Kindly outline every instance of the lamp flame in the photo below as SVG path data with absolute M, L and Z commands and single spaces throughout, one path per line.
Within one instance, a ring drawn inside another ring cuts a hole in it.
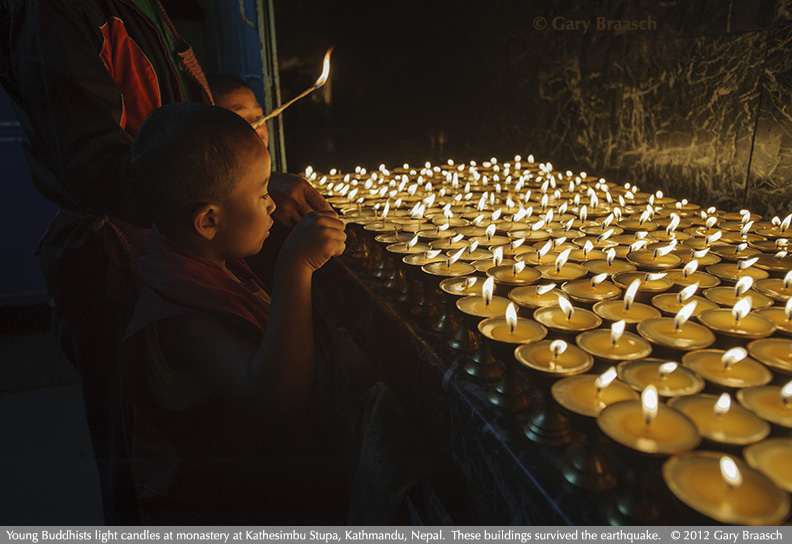
M 678 363 L 674 362 L 667 362 L 662 364 L 658 368 L 658 374 L 661 379 L 663 379 L 673 372 L 678 368 Z
M 683 267 L 683 277 L 686 278 L 697 270 L 699 264 L 698 260 L 694 259 L 689 262 Z
M 556 359 L 566 350 L 568 346 L 566 342 L 562 340 L 553 340 L 550 345 L 550 349 L 553 354 L 553 358 Z
M 560 272 L 561 268 L 566 264 L 569 255 L 571 251 L 570 247 L 559 254 L 555 261 L 555 269 L 557 273 Z
M 490 224 L 486 229 L 485 231 L 487 238 L 488 242 L 492 237 L 495 233 L 496 231 L 496 225 L 494 224 Z
M 566 316 L 567 320 L 571 320 L 575 310 L 573 306 L 566 297 L 558 295 L 557 299 L 560 307 L 562 311 Z
M 787 321 L 792 321 L 792 298 L 791 298 L 787 300 L 787 301 L 784 308 L 784 314 Z
M 654 385 L 648 385 L 643 391 L 641 395 L 642 411 L 646 425 L 649 426 L 656 419 L 658 411 L 659 399 L 657 389 Z
M 461 241 L 464 237 L 464 235 L 460 233 L 461 234 L 454 235 L 454 236 L 450 238 L 450 242 L 455 244 Z M 443 225 L 446 227 L 447 227 L 447 225 Z
M 614 233 L 614 229 L 612 228 L 611 228 L 597 237 L 597 242 L 600 242 L 607 239 Z
M 792 213 L 788 215 L 784 218 L 784 219 L 780 224 L 780 229 L 783 233 L 784 232 L 789 229 L 790 225 L 792 222 Z
M 751 309 L 751 298 L 746 296 L 740 299 L 736 302 L 732 308 L 731 312 L 735 319 L 735 323 L 739 323 L 739 321 L 750 313 Z
M 330 56 L 334 47 L 331 47 L 325 54 L 323 64 L 323 69 L 321 74 L 312 87 L 310 87 L 288 102 L 271 111 L 270 113 L 265 116 L 260 117 L 252 124 L 253 128 L 259 128 L 265 121 L 278 115 L 295 102 L 300 99 L 306 96 L 326 83 L 329 76 L 330 68 Z
M 705 245 L 708 246 L 720 239 L 722 236 L 722 231 L 719 230 L 714 233 L 710 235 L 705 236 Z
M 722 393 L 718 399 L 713 407 L 713 411 L 716 417 L 721 417 L 725 415 L 729 412 L 731 405 L 731 396 L 727 393 Z
M 699 259 L 705 257 L 709 251 L 709 248 L 704 248 L 704 249 L 696 251 L 691 251 L 691 256 L 697 259 Z
M 526 265 L 527 264 L 523 261 L 517 261 L 519 262 L 515 262 L 512 268 L 513 275 L 515 276 L 519 274 L 525 269 Z
M 626 324 L 624 320 L 620 320 L 615 322 L 611 325 L 611 330 L 610 337 L 612 345 L 615 345 L 622 336 L 624 332 Z
M 606 256 L 606 261 L 609 268 L 612 264 L 616 256 L 616 250 L 612 248 L 607 251 Z
M 494 277 L 490 277 L 486 279 L 482 286 L 482 297 L 485 303 L 485 307 L 489 305 L 492 299 L 494 288 Z
M 631 305 L 641 284 L 641 279 L 634 279 L 628 287 L 625 293 L 624 298 L 624 307 L 626 311 L 629 311 Z
M 792 380 L 782 387 L 780 391 L 780 395 L 785 407 L 788 408 L 792 407 Z
M 630 245 L 628 249 L 628 253 L 634 252 L 639 250 L 649 243 L 648 242 L 647 240 L 637 240 L 637 241 Z
M 681 290 L 676 296 L 676 300 L 680 303 L 688 299 L 695 294 L 699 286 L 698 281 Z
M 411 240 L 406 243 L 407 249 L 410 249 L 416 245 L 419 239 L 419 235 L 415 235 Z
M 720 457 L 720 468 L 721 474 L 725 482 L 729 489 L 733 489 L 740 486 L 742 483 L 743 478 L 735 462 L 731 457 L 725 455 Z
M 663 278 L 668 274 L 664 272 L 660 273 L 649 273 L 645 274 L 645 281 L 653 281 L 658 280 Z
M 468 253 L 472 253 L 475 252 L 479 244 L 479 241 L 477 240 L 473 240 L 468 247 Z
M 667 234 L 670 236 L 672 232 L 676 231 L 675 230 L 678 226 L 680 222 L 680 216 L 675 213 L 671 213 L 671 220 L 669 224 L 666 229 Z
M 736 363 L 742 360 L 747 356 L 747 352 L 744 348 L 740 347 L 735 347 L 725 352 L 721 357 L 721 361 L 723 364 L 725 369 L 729 368 Z
M 783 280 L 783 286 L 785 290 L 790 288 L 791 285 L 792 287 L 792 270 L 788 272 L 787 273 Z
M 657 258 L 659 256 L 664 256 L 669 253 L 675 248 L 677 244 L 676 240 L 673 240 L 669 245 L 664 247 L 655 249 L 653 255 L 654 258 Z
M 326 82 L 329 76 L 330 68 L 330 57 L 334 47 L 329 48 L 324 57 L 323 64 L 323 69 L 321 74 L 314 84 L 314 89 L 323 86 Z
M 593 287 L 597 285 L 607 279 L 608 275 L 607 273 L 602 273 L 592 277 L 590 281 L 591 281 L 591 286 Z
M 758 257 L 754 257 L 754 258 L 741 261 L 740 260 L 737 264 L 737 268 L 738 270 L 742 270 L 746 269 L 751 266 L 756 262 L 758 261 Z
M 584 245 L 583 249 L 583 253 L 584 257 L 588 255 L 588 254 L 594 247 L 593 243 L 589 240 L 587 240 Z
M 540 296 L 550 292 L 551 291 L 555 288 L 556 284 L 554 283 L 549 283 L 551 284 L 541 285 L 536 287 L 536 294 Z
M 679 310 L 673 320 L 675 329 L 678 331 L 690 317 L 693 313 L 697 305 L 697 301 L 692 301 Z
M 503 260 L 503 258 L 504 250 L 502 246 L 497 246 L 493 251 L 493 264 L 496 266 L 500 265 Z
M 754 279 L 750 276 L 744 276 L 738 280 L 735 284 L 734 291 L 735 297 L 740 297 L 752 287 Z
M 552 245 L 552 241 L 548 240 L 541 248 L 537 250 L 538 259 L 541 261 L 541 258 L 551 249 Z
M 594 384 L 596 389 L 597 395 L 600 395 L 602 390 L 606 388 L 614 381 L 617 376 L 617 372 L 615 367 L 611 366 L 610 368 L 600 375 L 595 379 Z
M 453 264 L 459 259 L 466 249 L 467 248 L 462 248 L 457 251 L 457 252 L 450 256 L 450 257 L 447 261 L 447 266 L 449 267 Z
M 505 312 L 505 318 L 509 327 L 511 333 L 513 333 L 516 327 L 518 318 L 517 317 L 517 312 L 515 304 L 512 302 L 510 302 Z

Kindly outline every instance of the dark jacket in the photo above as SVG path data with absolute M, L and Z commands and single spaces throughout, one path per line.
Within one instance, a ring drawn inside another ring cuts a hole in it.
M 41 194 L 67 210 L 54 220 L 41 245 L 42 262 L 51 297 L 68 303 L 104 295 L 106 270 L 101 270 L 106 234 L 97 233 L 104 224 L 96 218 L 107 215 L 145 227 L 151 225 L 147 215 L 135 206 L 134 192 L 125 175 L 135 135 L 147 115 L 159 105 L 182 100 L 188 95 L 211 101 L 199 84 L 183 93 L 158 31 L 130 0 L 0 0 L 0 82 L 11 98 L 23 130 L 23 145 L 34 185 Z

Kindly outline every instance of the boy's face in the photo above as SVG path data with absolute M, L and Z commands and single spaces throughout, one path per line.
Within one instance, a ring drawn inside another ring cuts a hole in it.
M 273 224 L 271 216 L 276 207 L 272 198 L 268 193 L 268 186 L 271 170 L 270 154 L 264 145 L 257 144 L 249 149 L 239 153 L 244 173 L 233 188 L 226 204 L 221 207 L 222 213 L 215 239 L 219 244 L 224 258 L 240 258 L 258 254 Z
M 216 105 L 233 111 L 242 117 L 251 124 L 263 115 L 263 110 L 252 91 L 247 88 L 239 88 L 215 98 Z M 255 130 L 266 146 L 268 145 L 268 130 L 265 122 Z

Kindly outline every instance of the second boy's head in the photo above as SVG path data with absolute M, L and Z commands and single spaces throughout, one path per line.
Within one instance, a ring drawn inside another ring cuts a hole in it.
M 251 87 L 241 79 L 232 75 L 222 74 L 208 77 L 208 82 L 216 105 L 220 106 L 235 112 L 251 124 L 257 121 L 263 114 L 263 109 L 259 103 Z M 265 145 L 268 145 L 268 131 L 266 123 L 263 123 L 255 129 Z
M 271 168 L 269 152 L 255 131 L 239 116 L 224 108 L 194 103 L 175 103 L 158 108 L 147 118 L 136 139 L 130 169 L 131 178 L 140 185 L 142 195 L 150 206 L 155 223 L 162 232 L 175 241 L 192 248 L 199 248 L 207 257 L 219 260 L 248 256 L 258 252 L 272 225 L 271 215 L 276 206 L 267 192 Z

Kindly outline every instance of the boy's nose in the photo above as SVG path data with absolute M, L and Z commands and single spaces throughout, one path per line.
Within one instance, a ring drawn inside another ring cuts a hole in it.
M 268 129 L 266 124 L 262 124 L 262 125 L 255 129 L 260 138 L 263 142 L 265 146 L 268 146 Z

